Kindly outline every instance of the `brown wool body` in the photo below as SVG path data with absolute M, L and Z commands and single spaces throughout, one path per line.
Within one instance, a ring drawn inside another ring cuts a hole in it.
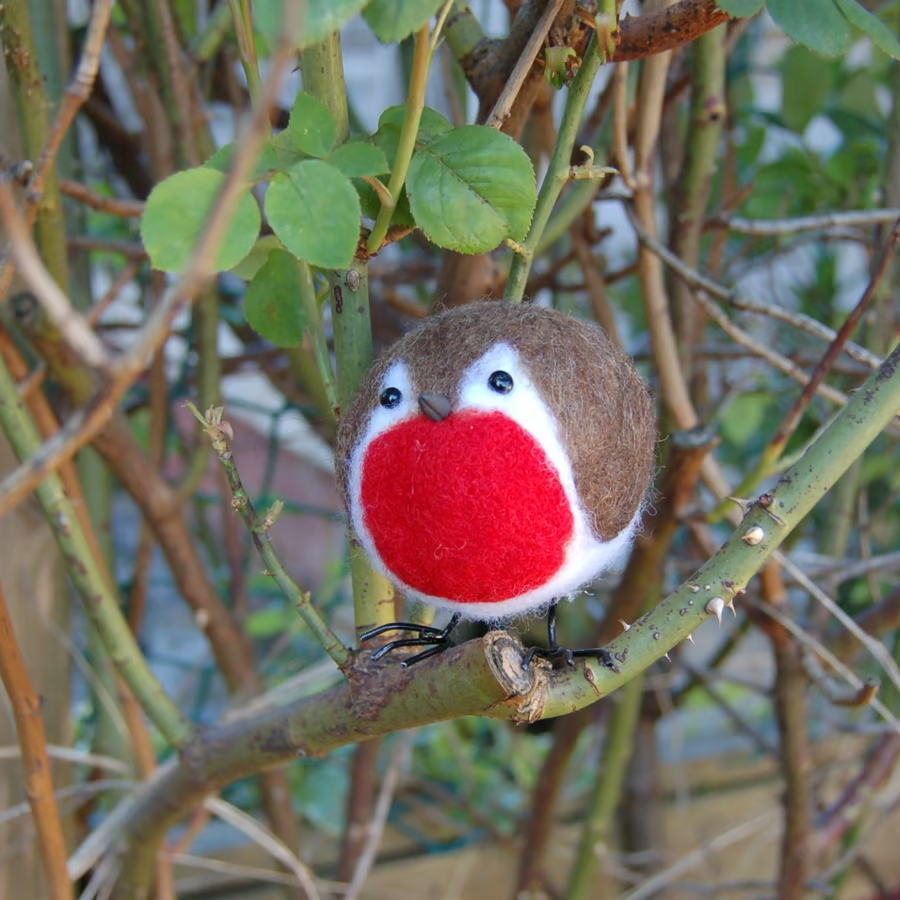
M 349 506 L 349 462 L 373 411 L 377 408 L 384 375 L 397 360 L 407 364 L 416 393 L 435 392 L 457 402 L 461 373 L 498 343 L 507 343 L 518 352 L 542 398 L 556 420 L 559 436 L 571 462 L 578 497 L 597 539 L 610 540 L 628 526 L 640 509 L 654 471 L 656 438 L 654 406 L 649 391 L 627 355 L 601 329 L 559 312 L 530 305 L 515 305 L 502 302 L 478 302 L 431 317 L 385 352 L 371 368 L 339 429 L 336 462 L 339 485 L 345 505 Z

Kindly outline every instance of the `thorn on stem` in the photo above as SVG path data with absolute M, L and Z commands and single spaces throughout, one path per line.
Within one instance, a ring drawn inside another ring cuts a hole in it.
M 725 601 L 720 597 L 714 597 L 706 604 L 705 609 L 708 615 L 716 617 L 720 627 L 721 627 L 723 612 L 725 608 Z

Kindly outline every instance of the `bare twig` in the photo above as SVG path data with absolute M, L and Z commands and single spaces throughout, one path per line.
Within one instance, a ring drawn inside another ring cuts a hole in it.
M 752 236 L 790 236 L 809 231 L 823 231 L 853 227 L 867 227 L 896 222 L 900 215 L 900 209 L 890 208 L 888 209 L 841 211 L 827 214 L 770 220 L 762 219 L 750 219 L 728 215 L 718 215 L 708 220 L 707 227 L 724 228 L 734 233 Z
M 275 504 L 263 519 L 258 516 L 243 485 L 228 443 L 232 435 L 231 425 L 223 419 L 223 407 L 211 408 L 202 415 L 193 404 L 187 403 L 193 414 L 202 424 L 223 467 L 232 493 L 232 506 L 241 516 L 266 567 L 267 574 L 271 574 L 293 604 L 316 639 L 341 670 L 348 667 L 351 661 L 351 653 L 313 607 L 308 593 L 301 590 L 286 571 L 274 551 L 268 533 L 281 510 L 281 503 Z
M 273 57 L 271 73 L 262 102 L 254 114 L 251 126 L 240 141 L 224 185 L 195 248 L 189 268 L 166 293 L 139 333 L 129 353 L 117 360 L 111 370 L 112 380 L 90 402 L 74 413 L 56 436 L 41 447 L 40 451 L 5 478 L 0 485 L 0 513 L 20 503 L 49 471 L 53 470 L 91 440 L 109 421 L 122 397 L 143 369 L 146 360 L 165 340 L 174 317 L 188 304 L 212 274 L 212 260 L 230 222 L 231 214 L 239 200 L 269 128 L 269 111 L 277 96 L 278 87 L 293 58 L 293 49 L 289 41 L 282 41 Z
M 833 681 L 825 670 L 818 658 L 811 654 L 804 654 L 803 661 L 804 669 L 809 680 L 816 685 L 833 706 L 856 708 L 870 705 L 877 694 L 880 686 L 879 679 L 868 677 L 860 688 L 848 690 L 846 685 Z
M 776 454 L 780 455 L 810 404 L 818 388 L 823 382 L 834 362 L 871 303 L 892 259 L 900 237 L 900 219 L 898 219 L 888 236 L 865 290 L 826 350 L 797 400 L 785 417 L 767 449 L 770 457 Z
M 53 167 L 60 148 L 79 110 L 90 95 L 99 67 L 101 50 L 108 26 L 114 0 L 101 0 L 93 5 L 81 59 L 75 75 L 67 89 L 65 97 L 29 183 L 30 201 L 26 217 L 26 232 L 30 231 L 38 214 L 46 180 Z M 14 273 L 13 263 L 8 260 L 0 269 L 0 300 L 5 296 Z
M 44 265 L 29 233 L 27 225 L 17 208 L 11 186 L 5 178 L 0 178 L 0 215 L 7 230 L 11 246 L 12 257 L 17 263 L 22 275 L 52 320 L 64 334 L 68 343 L 83 361 L 90 367 L 103 370 L 110 366 L 110 355 L 80 314 L 76 312 L 68 298 Z
M 694 292 L 694 297 L 716 324 L 737 343 L 746 348 L 784 373 L 804 385 L 810 383 L 810 376 L 800 367 L 784 356 L 751 337 L 746 331 L 732 321 L 706 294 L 706 284 L 703 288 Z M 669 265 L 679 276 L 683 276 L 683 269 L 677 257 L 669 251 L 652 235 L 643 226 L 635 214 L 628 211 L 641 244 L 646 247 Z M 846 395 L 825 384 L 820 384 L 817 388 L 818 394 L 841 406 L 847 405 L 848 399 Z
M 816 822 L 815 839 L 817 850 L 824 852 L 835 844 L 858 823 L 863 810 L 870 806 L 878 790 L 890 777 L 895 770 L 900 753 L 900 735 L 890 734 L 882 737 L 875 749 L 858 774 L 845 789 L 840 798 L 821 814 Z
M 617 62 L 651 57 L 679 47 L 691 42 L 713 28 L 728 21 L 731 17 L 717 6 L 715 0 L 680 0 L 661 10 L 636 17 L 626 17 L 621 20 L 615 38 L 617 45 L 614 58 Z
M 832 341 L 836 338 L 837 332 L 805 314 L 786 309 L 774 303 L 761 303 L 738 295 L 736 291 L 726 288 L 687 265 L 679 257 L 657 242 L 648 232 L 638 230 L 639 239 L 653 249 L 668 266 L 683 280 L 691 286 L 723 301 L 736 309 L 767 316 L 786 323 L 823 340 Z M 865 348 L 847 341 L 844 350 L 848 356 L 872 369 L 876 368 L 882 362 L 878 356 Z
M 306 893 L 309 900 L 321 900 L 309 868 L 273 833 L 246 813 L 217 797 L 208 797 L 204 805 L 209 811 L 244 834 L 294 874 L 297 881 Z
M 107 756 L 56 745 L 48 744 L 46 748 L 48 756 L 52 759 L 57 759 L 94 768 L 103 769 L 125 775 L 131 774 L 131 767 L 120 760 Z M 22 755 L 21 746 L 0 746 L 0 760 L 18 758 Z
M 644 881 L 633 890 L 623 894 L 621 900 L 643 900 L 655 895 L 663 888 L 673 885 L 681 874 L 690 870 L 708 858 L 725 850 L 735 844 L 761 832 L 769 832 L 776 826 L 778 814 L 777 810 L 770 810 L 717 835 L 693 852 L 681 856 L 677 862 Z
M 836 657 L 818 640 L 789 616 L 777 608 L 769 604 L 760 602 L 758 607 L 769 616 L 779 622 L 807 648 L 819 657 L 828 665 L 842 676 L 852 688 L 861 691 L 865 685 L 865 681 L 859 677 Z M 880 714 L 896 733 L 900 734 L 900 721 L 880 700 L 876 698 L 871 702 L 870 706 Z
M 812 761 L 809 732 L 809 720 L 806 702 L 806 674 L 797 642 L 792 634 L 777 621 L 763 617 L 755 613 L 770 641 L 775 662 L 775 681 L 772 694 L 781 747 L 780 763 L 784 784 L 783 810 L 784 820 L 781 839 L 780 870 L 777 897 L 781 900 L 802 900 L 807 880 L 813 872 L 814 862 L 809 853 L 808 842 L 810 837 L 812 813 Z M 769 606 L 785 609 L 789 603 L 780 564 L 773 558 L 760 572 L 761 593 Z
M 60 189 L 63 194 L 81 202 L 95 210 L 124 218 L 138 218 L 142 216 L 145 206 L 144 202 L 127 200 L 102 194 L 79 182 L 69 179 L 60 179 Z
M 538 55 L 554 21 L 565 0 L 551 0 L 537 24 L 491 112 L 484 124 L 490 127 L 500 129 L 509 117 L 512 106 Z
M 396 746 L 392 747 L 393 756 L 384 777 L 376 803 L 365 845 L 359 859 L 348 890 L 345 895 L 345 900 L 358 900 L 376 857 L 386 824 L 393 798 L 401 773 L 407 762 L 412 743 L 413 731 L 400 735 Z
M 886 647 L 879 641 L 869 635 L 833 600 L 823 591 L 786 555 L 777 550 L 772 557 L 783 565 L 786 571 L 790 573 L 801 587 L 808 592 L 858 640 L 881 665 L 896 687 L 900 692 L 900 668 Z
M 54 900 L 71 900 L 73 894 L 66 867 L 66 845 L 52 784 L 51 771 L 41 709 L 41 699 L 30 678 L 16 638 L 4 593 L 0 585 L 0 675 L 13 710 L 25 774 L 25 788 L 36 829 L 49 884 L 49 896 Z

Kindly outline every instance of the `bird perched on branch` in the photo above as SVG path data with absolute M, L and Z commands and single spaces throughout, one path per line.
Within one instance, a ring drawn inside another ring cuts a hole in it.
M 656 436 L 653 400 L 629 357 L 600 329 L 555 310 L 502 302 L 478 302 L 433 316 L 390 348 L 373 366 L 340 426 L 337 457 L 338 480 L 354 531 L 377 567 L 409 597 L 454 613 L 446 629 L 398 622 L 372 630 L 365 638 L 395 629 L 414 634 L 381 647 L 376 657 L 404 645 L 428 648 L 407 661 L 408 665 L 442 650 L 460 617 L 494 621 L 549 608 L 550 648 L 529 653 L 572 661 L 576 655 L 602 655 L 601 651 L 556 648 L 555 613 L 557 600 L 571 596 L 622 557 L 633 539 L 654 467 Z

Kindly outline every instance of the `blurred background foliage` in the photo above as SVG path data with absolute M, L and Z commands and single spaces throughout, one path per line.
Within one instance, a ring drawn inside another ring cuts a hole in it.
M 624 778 L 614 789 L 617 818 L 587 856 L 598 872 L 583 880 L 568 870 L 591 826 L 614 699 L 592 707 L 575 728 L 548 721 L 521 728 L 489 719 L 464 718 L 385 739 L 366 754 L 352 747 L 287 767 L 287 811 L 297 831 L 275 825 L 256 777 L 226 787 L 224 798 L 263 817 L 320 876 L 350 881 L 363 853 L 357 831 L 372 820 L 382 777 L 400 759 L 381 859 L 406 860 L 488 845 L 505 862 L 505 882 L 472 876 L 452 895 L 444 873 L 409 884 L 374 879 L 364 896 L 596 896 L 734 892 L 745 896 L 886 896 L 900 888 L 898 861 L 878 841 L 897 830 L 897 719 L 833 700 L 840 674 L 799 673 L 800 708 L 784 712 L 785 645 L 798 663 L 815 647 L 828 647 L 862 677 L 890 678 L 793 574 L 780 567 L 781 596 L 756 581 L 718 632 L 711 624 L 648 673 Z M 720 25 L 715 32 L 725 63 L 720 84 L 708 83 L 700 41 L 677 47 L 668 64 L 657 139 L 644 169 L 665 244 L 678 253 L 682 216 L 701 219 L 689 264 L 732 293 L 714 300 L 739 331 L 729 335 L 674 294 L 676 275 L 667 274 L 682 371 L 699 419 L 718 441 L 713 454 L 733 492 L 756 469 L 802 387 L 758 352 L 761 345 L 810 374 L 827 346 L 798 320 L 838 330 L 862 295 L 900 205 L 900 67 L 858 30 L 837 58 L 822 56 L 824 33 L 785 35 L 766 13 Z M 235 427 L 234 454 L 257 509 L 286 503 L 272 537 L 281 558 L 345 642 L 354 643 L 353 599 L 343 518 L 330 473 L 334 420 L 314 351 L 318 333 L 333 360 L 330 271 L 313 267 L 314 306 L 306 307 L 298 339 L 271 344 L 250 327 L 244 305 L 249 282 L 280 245 L 266 223 L 249 257 L 220 275 L 192 310 L 176 319 L 164 348 L 122 401 L 131 434 L 165 479 L 183 491 L 183 510 L 208 578 L 251 647 L 259 681 L 244 688 L 226 683 L 205 639 L 203 618 L 190 608 L 132 488 L 124 490 L 114 469 L 83 458 L 79 473 L 126 614 L 154 671 L 190 720 L 211 724 L 257 695 L 294 699 L 321 691 L 342 678 L 258 561 L 251 541 L 233 515 L 226 485 L 182 407 L 185 400 L 224 401 Z M 258 73 L 240 35 L 250 3 L 128 0 L 115 6 L 96 81 L 60 157 L 73 299 L 87 310 L 114 287 L 95 328 L 105 342 L 124 349 L 167 286 L 141 242 L 141 213 L 152 188 L 176 172 L 195 169 L 240 135 L 259 97 L 273 31 L 257 31 Z M 533 261 L 525 296 L 614 327 L 660 397 L 661 463 L 679 426 L 664 402 L 635 233 L 626 214 L 636 184 L 610 177 L 567 184 Z M 895 422 L 792 535 L 784 550 L 789 559 L 896 658 L 900 623 L 900 473 Z M 453 254 L 414 231 L 367 261 L 373 344 L 380 350 L 439 304 L 504 294 L 515 247 L 502 246 L 461 275 Z M 71 727 L 55 741 L 120 761 L 136 776 L 135 752 L 107 655 L 76 609 L 70 632 L 46 640 L 71 660 L 72 686 L 48 688 L 72 704 Z M 405 102 L 415 74 L 412 36 L 380 44 L 364 21 L 338 5 L 351 137 L 386 146 L 382 112 Z M 617 165 L 616 131 L 634 143 L 648 59 L 602 67 L 575 144 L 593 147 L 595 165 Z M 849 395 L 898 340 L 898 276 L 891 261 L 851 339 L 870 353 L 839 354 L 826 376 L 831 391 Z M 667 555 L 656 600 L 689 576 L 732 530 L 710 485 L 699 488 Z M 457 128 L 474 121 L 492 94 L 466 82 L 473 72 L 448 39 L 437 49 L 425 101 Z M 90 8 L 74 2 L 66 15 L 37 0 L 29 5 L 37 44 L 67 46 L 55 81 L 46 48 L 39 53 L 50 104 L 59 104 L 65 75 L 81 49 Z M 566 95 L 540 73 L 518 139 L 540 176 L 547 168 Z M 578 646 L 616 619 L 614 575 L 564 611 L 564 641 Z M 722 131 L 709 153 L 698 207 L 685 200 L 686 158 L 706 120 L 690 104 L 705 91 L 718 106 Z M 834 394 L 814 397 L 778 461 L 749 487 L 756 497 L 835 415 Z M 536 17 L 547 4 L 485 1 L 451 11 L 470 14 L 501 47 L 518 17 Z M 15 281 L 2 311 L 4 327 L 33 369 L 40 367 L 24 285 Z M 64 805 L 73 846 L 103 820 L 122 794 L 76 792 Z M 260 887 L 269 876 L 220 873 L 201 885 L 185 861 L 177 896 Z M 29 153 L 20 145 L 29 113 L 12 112 L 8 80 L 0 149 L 6 175 Z M 302 80 L 307 47 L 272 111 L 273 136 L 286 133 Z M 83 788 L 102 774 L 78 755 L 57 782 Z M 747 786 L 763 791 L 763 809 L 782 809 L 761 824 L 740 806 Z M 6 839 L 6 867 L 19 878 L 30 831 Z M 776 604 L 807 639 L 774 634 L 763 604 Z M 61 418 L 80 401 L 52 377 L 43 385 Z M 208 828 L 193 853 L 228 856 L 230 841 Z M 707 794 L 725 797 L 728 813 L 690 818 Z M 368 229 L 379 210 L 374 189 L 356 180 Z M 895 34 L 898 5 L 866 3 Z M 162 763 L 175 751 L 151 728 L 153 756 Z M 715 841 L 749 823 L 750 845 Z M 527 640 L 542 640 L 540 622 L 514 625 Z M 896 688 L 880 696 L 891 717 L 900 715 Z M 806 3 L 810 18 L 843 4 Z M 189 825 L 182 848 L 185 853 L 202 828 Z M 413 223 L 403 205 L 393 224 Z M 131 201 L 127 215 L 107 198 Z

